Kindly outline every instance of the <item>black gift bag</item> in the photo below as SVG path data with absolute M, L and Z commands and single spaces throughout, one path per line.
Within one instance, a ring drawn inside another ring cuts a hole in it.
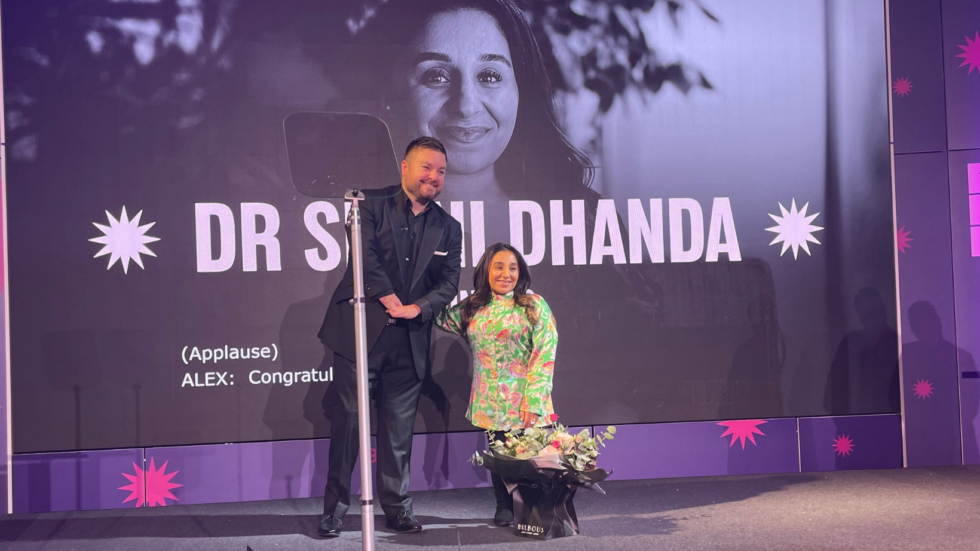
M 515 527 L 518 535 L 545 540 L 579 534 L 579 527 L 573 501 L 577 488 L 559 481 L 554 484 L 518 484 L 513 494 Z
M 521 536 L 545 540 L 579 534 L 579 527 L 573 499 L 578 487 L 584 487 L 600 493 L 605 493 L 598 484 L 610 474 L 601 469 L 584 472 L 572 470 L 567 462 L 562 456 L 555 454 L 525 459 L 517 459 L 492 452 L 483 452 L 482 457 L 483 465 L 492 472 L 502 477 L 514 499 L 515 532 Z

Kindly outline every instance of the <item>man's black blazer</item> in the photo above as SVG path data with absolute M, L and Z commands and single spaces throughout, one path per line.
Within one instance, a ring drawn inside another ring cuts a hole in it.
M 399 291 L 403 285 L 410 285 L 409 300 L 420 307 L 421 313 L 409 322 L 410 336 L 415 365 L 420 379 L 425 376 L 433 318 L 457 296 L 462 244 L 462 230 L 459 223 L 434 202 L 427 214 L 413 281 L 403 281 L 401 276 L 407 254 L 407 221 L 405 215 L 394 209 L 397 201 L 406 201 L 406 196 L 399 185 L 364 192 L 366 197 L 360 206 L 365 279 L 367 344 L 368 352 L 379 337 L 389 318 L 379 298 Z M 344 275 L 333 295 L 319 334 L 320 340 L 335 352 L 351 361 L 355 361 L 354 310 L 350 300 L 353 296 L 353 269 L 350 261 Z

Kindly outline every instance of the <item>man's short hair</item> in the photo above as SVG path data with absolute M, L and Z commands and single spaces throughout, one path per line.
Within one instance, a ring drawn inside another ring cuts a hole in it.
M 427 149 L 441 152 L 448 160 L 448 156 L 445 148 L 439 140 L 433 137 L 425 136 L 414 139 L 407 147 L 405 153 L 405 159 L 414 149 Z

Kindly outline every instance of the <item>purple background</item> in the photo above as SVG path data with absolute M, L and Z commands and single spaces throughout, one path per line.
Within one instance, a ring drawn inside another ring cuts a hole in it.
M 807 472 L 865 469 L 898 468 L 903 467 L 901 432 L 901 417 L 897 415 L 871 415 L 861 416 L 826 418 L 800 418 L 799 425 L 801 472 Z M 848 439 L 852 446 L 850 453 L 835 449 L 835 440 L 842 437 Z
M 980 73 L 961 67 L 960 46 L 980 28 L 980 4 L 972 0 L 891 0 L 892 79 L 909 78 L 913 87 L 907 97 L 893 96 L 897 226 L 911 233 L 910 249 L 898 255 L 902 327 L 905 434 L 909 466 L 980 464 L 980 386 L 975 359 L 980 352 L 980 258 L 971 257 L 967 164 L 980 162 Z M 603 453 L 601 466 L 615 469 L 613 479 L 901 467 L 902 424 L 898 415 L 860 417 L 772 419 L 761 425 L 755 443 L 731 444 L 731 437 L 720 438 L 726 428 L 711 422 L 620 426 L 616 438 Z M 145 449 L 147 459 L 153 457 L 158 468 L 168 460 L 168 472 L 179 471 L 172 481 L 183 485 L 173 491 L 180 501 L 169 504 L 312 496 L 322 492 L 323 466 L 329 443 L 323 439 L 279 442 Z M 121 475 L 143 460 L 143 448 L 136 449 L 16 456 L 14 466 L 15 508 L 18 512 L 121 507 L 128 493 L 117 489 L 129 482 Z M 413 458 L 413 490 L 486 486 L 485 474 L 464 461 L 483 444 L 481 432 L 417 436 Z M 939 341 L 925 341 L 913 331 L 909 309 L 918 302 L 931 306 L 942 330 Z M 854 451 L 845 457 L 833 451 L 833 439 L 843 433 L 854 440 Z M 916 398 L 912 386 L 920 379 L 928 379 L 934 388 L 930 398 Z
M 313 497 L 323 495 L 329 440 L 305 440 L 49 454 L 18 455 L 14 470 L 18 512 L 135 507 L 135 502 L 122 503 L 130 493 L 117 489 L 130 483 L 121 473 L 133 474 L 133 462 L 149 465 L 151 458 L 158 470 L 166 463 L 166 473 L 175 473 L 170 482 L 182 485 L 171 490 L 176 500 L 167 499 L 167 505 Z M 618 426 L 616 436 L 601 449 L 600 466 L 613 471 L 610 480 L 800 472 L 801 463 L 806 471 L 857 468 L 889 468 L 901 466 L 900 415 L 836 418 L 795 419 L 771 419 L 756 423 L 762 434 L 754 434 L 755 443 L 721 436 L 728 430 L 716 422 L 632 425 Z M 412 455 L 412 491 L 489 486 L 488 472 L 467 462 L 474 452 L 487 448 L 483 432 L 416 435 Z M 844 464 L 827 463 L 834 430 L 845 430 L 855 438 L 855 450 Z M 803 434 L 818 434 L 803 443 L 797 432 L 798 420 Z M 353 492 L 360 492 L 359 477 L 355 469 Z M 821 469 L 806 469 L 805 465 L 820 465 Z M 804 425 L 819 429 L 804 431 Z M 596 427 L 592 430 L 602 432 L 606 427 Z
M 20 454 L 15 456 L 13 463 L 14 493 L 14 512 L 32 512 L 123 508 L 135 506 L 136 500 L 123 504 L 130 492 L 118 489 L 131 483 L 122 473 L 135 474 L 134 465 L 143 466 L 143 449 L 92 451 L 44 454 Z
M 942 34 L 944 55 L 946 112 L 949 150 L 975 149 L 980 147 L 980 74 L 976 68 L 968 73 L 969 66 L 961 67 L 965 59 L 957 56 L 964 51 L 959 47 L 967 45 L 966 36 L 972 41 L 980 29 L 980 3 L 969 0 L 943 0 L 942 5 Z M 914 2 L 903 1 L 914 5 Z
M 615 471 L 610 478 L 619 480 L 653 478 L 707 476 L 726 474 L 743 474 L 799 472 L 799 461 L 795 419 L 771 419 L 757 427 L 764 435 L 754 434 L 755 444 L 746 439 L 744 449 L 739 441 L 732 442 L 732 436 L 720 437 L 728 429 L 714 422 L 619 426 L 615 439 L 607 445 L 600 458 L 600 467 Z
M 909 467 L 959 464 L 961 455 L 958 403 L 958 374 L 954 331 L 955 317 L 949 224 L 949 197 L 946 175 L 946 154 L 941 152 L 896 156 L 897 226 L 910 233 L 910 247 L 899 253 L 899 270 L 903 345 L 902 350 L 903 380 Z M 932 396 L 917 397 L 912 388 L 919 380 L 932 384 Z
M 904 96 L 893 93 L 893 126 L 895 153 L 903 153 L 946 150 L 946 107 L 944 99 L 942 30 L 940 0 L 892 0 L 890 4 L 891 58 L 892 82 L 904 78 L 911 82 L 912 90 Z M 896 175 L 901 172 L 896 167 Z
M 977 411 L 980 406 L 980 379 L 976 378 L 978 368 L 976 361 L 980 354 L 980 257 L 972 257 L 969 212 L 968 164 L 980 163 L 980 150 L 949 152 L 950 213 L 956 305 L 956 340 L 960 377 L 964 454 L 964 463 L 969 464 L 980 464 L 980 416 Z
M 980 72 L 962 66 L 962 49 L 980 28 L 980 3 L 968 0 L 891 0 L 892 82 L 909 77 L 913 87 L 907 96 L 892 93 L 894 126 L 896 227 L 904 229 L 912 240 L 907 251 L 899 253 L 899 280 L 903 350 L 903 393 L 908 466 L 978 464 L 978 406 L 980 402 L 980 379 L 974 378 L 980 337 L 980 260 L 971 256 L 967 163 L 980 161 L 980 138 Z M 926 381 L 933 390 L 924 398 L 913 391 L 919 381 Z

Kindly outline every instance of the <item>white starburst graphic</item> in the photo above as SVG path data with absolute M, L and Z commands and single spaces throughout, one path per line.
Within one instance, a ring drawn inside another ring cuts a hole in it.
M 96 223 L 92 224 L 105 234 L 88 240 L 105 246 L 93 256 L 97 258 L 105 255 L 110 255 L 107 271 L 119 260 L 125 273 L 128 273 L 129 262 L 133 261 L 141 268 L 145 269 L 141 259 L 141 254 L 156 256 L 146 245 L 160 239 L 145 234 L 156 222 L 139 226 L 140 221 L 143 211 L 140 211 L 130 220 L 124 205 L 118 220 L 106 210 L 109 226 Z
M 797 259 L 799 249 L 802 248 L 807 254 L 812 255 L 807 242 L 821 244 L 812 234 L 825 228 L 811 224 L 821 213 L 815 213 L 811 215 L 807 215 L 808 202 L 801 209 L 797 210 L 794 197 L 789 211 L 779 202 L 779 206 L 783 216 L 768 214 L 778 225 L 766 229 L 766 231 L 775 232 L 777 235 L 770 245 L 782 242 L 781 256 L 792 246 L 794 260 Z

